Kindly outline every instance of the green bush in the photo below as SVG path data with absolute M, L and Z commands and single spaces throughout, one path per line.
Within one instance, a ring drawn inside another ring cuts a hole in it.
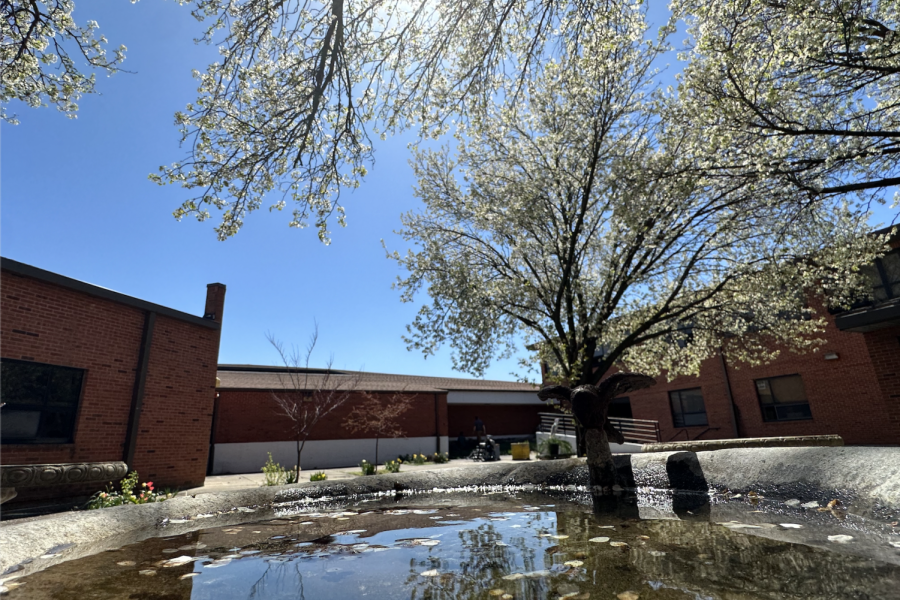
M 327 474 L 323 472 L 319 471 L 320 472 L 315 472 L 311 474 L 309 479 L 311 482 L 318 481 L 323 481 L 327 480 Z
M 138 473 L 133 471 L 120 481 L 120 492 L 113 489 L 109 483 L 105 491 L 96 493 L 89 501 L 87 505 L 87 509 L 94 509 L 110 507 L 125 504 L 142 504 L 165 501 L 175 496 L 175 492 L 167 491 L 155 492 L 153 482 L 142 483 L 138 494 L 134 490 L 138 483 Z
M 538 453 L 544 456 L 549 455 L 549 447 L 551 443 L 555 443 L 559 445 L 559 454 L 572 454 L 573 450 L 569 442 L 555 438 L 546 438 L 538 444 Z
M 265 480 L 264 483 L 265 486 L 273 486 L 284 485 L 287 479 L 287 472 L 282 468 L 280 464 L 275 463 L 270 452 L 269 451 L 267 461 L 262 468 Z M 294 481 L 296 483 L 296 477 Z
M 285 484 L 293 484 L 298 483 L 299 479 L 299 470 L 297 466 L 294 466 L 294 469 L 286 470 L 285 475 Z
M 432 461 L 436 464 L 441 464 L 449 462 L 450 458 L 448 453 L 439 453 L 435 452 L 431 458 Z
M 384 470 L 389 473 L 396 473 L 400 472 L 402 461 L 399 459 L 386 462 L 384 466 Z
M 359 464 L 359 465 L 364 476 L 372 475 L 376 475 L 376 465 L 369 462 L 363 459 Z

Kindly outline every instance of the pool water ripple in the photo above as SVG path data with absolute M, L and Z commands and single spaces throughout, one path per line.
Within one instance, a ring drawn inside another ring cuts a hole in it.
M 394 505 L 382 507 L 367 505 L 364 515 L 347 507 L 335 513 L 306 513 L 236 526 L 211 528 L 168 538 L 157 538 L 53 566 L 29 576 L 4 582 L 8 598 L 66 600 L 127 598 L 137 600 L 309 600 L 346 598 L 438 600 L 503 599 L 600 599 L 681 600 L 750 598 L 811 600 L 891 598 L 900 585 L 900 562 L 854 554 L 853 543 L 833 544 L 835 551 L 802 541 L 817 533 L 810 527 L 784 527 L 784 516 L 747 515 L 747 519 L 714 522 L 703 518 L 646 520 L 618 515 L 593 515 L 586 506 L 559 501 L 554 504 L 532 505 L 514 497 L 496 498 L 480 509 L 465 503 L 433 507 Z

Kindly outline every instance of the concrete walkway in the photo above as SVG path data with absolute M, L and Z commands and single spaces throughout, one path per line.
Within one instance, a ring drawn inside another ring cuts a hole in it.
M 220 475 L 207 476 L 203 486 L 182 491 L 179 495 L 195 495 L 213 492 L 230 491 L 260 487 L 264 485 L 265 479 L 263 473 L 257 473 Z M 496 464 L 496 462 L 481 462 L 468 459 L 455 459 L 443 464 L 427 463 L 423 465 L 403 464 L 401 468 L 402 473 L 421 471 L 436 471 L 450 468 L 471 467 L 477 468 L 481 466 Z M 311 473 L 322 471 L 327 474 L 327 481 L 344 480 L 362 476 L 354 474 L 359 472 L 359 466 L 328 469 L 300 470 L 301 482 L 308 481 Z M 501 455 L 501 462 L 512 462 L 512 455 Z M 532 452 L 528 461 L 515 461 L 521 463 L 532 462 L 536 460 L 536 453 Z M 383 465 L 379 465 L 379 473 L 383 472 Z

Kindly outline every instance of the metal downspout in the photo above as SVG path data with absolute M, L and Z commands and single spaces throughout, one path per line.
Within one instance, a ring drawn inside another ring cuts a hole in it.
M 732 390 L 724 356 L 720 348 L 719 354 L 720 362 L 726 386 L 726 390 L 729 402 L 731 418 L 735 438 L 740 438 L 740 434 L 737 421 L 736 410 L 733 398 Z

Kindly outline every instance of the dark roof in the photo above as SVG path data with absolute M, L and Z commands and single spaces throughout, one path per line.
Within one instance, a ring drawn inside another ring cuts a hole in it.
M 341 385 L 367 391 L 397 391 L 435 393 L 455 391 L 510 392 L 537 392 L 537 387 L 527 383 L 504 381 L 459 378 L 418 376 L 339 370 L 313 369 L 289 369 L 282 367 L 251 365 L 218 365 L 219 389 L 254 389 L 263 390 L 296 389 L 292 382 L 292 375 L 300 388 L 315 389 L 323 384 L 326 378 L 330 378 L 329 386 Z
M 213 329 L 221 329 L 219 322 L 201 317 L 149 302 L 99 286 L 64 276 L 4 257 L 0 257 L 0 268 L 19 275 L 28 277 L 100 298 L 131 306 L 146 311 Z
M 839 330 L 863 333 L 885 328 L 900 326 L 900 299 L 890 301 L 838 314 L 835 318 L 835 324 Z

